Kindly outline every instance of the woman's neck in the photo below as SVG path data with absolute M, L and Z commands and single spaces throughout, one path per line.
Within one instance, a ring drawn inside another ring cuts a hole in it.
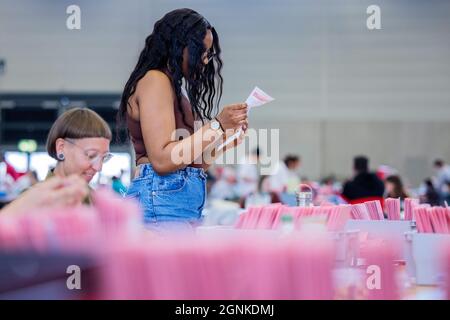
M 54 170 L 53 171 L 54 175 L 61 177 L 65 177 L 66 175 L 64 171 L 61 163 L 59 162 L 58 162 Z

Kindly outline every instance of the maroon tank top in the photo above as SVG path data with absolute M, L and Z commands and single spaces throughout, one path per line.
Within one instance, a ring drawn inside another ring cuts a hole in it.
M 191 136 L 194 132 L 194 118 L 192 108 L 190 103 L 186 96 L 182 93 L 181 103 L 179 103 L 174 91 L 174 101 L 173 101 L 175 121 L 176 125 L 176 129 L 182 129 L 187 130 Z M 143 137 L 140 122 L 133 119 L 127 114 L 127 124 L 129 131 L 131 141 L 134 147 L 135 152 L 136 156 L 136 165 L 140 158 L 146 157 L 150 159 L 148 152 L 146 151 Z M 196 163 L 189 164 L 188 166 L 201 168 L 205 166 L 202 160 L 202 164 Z M 170 73 L 166 70 L 160 70 L 164 72 L 170 79 L 171 77 Z M 183 110 L 185 115 L 186 124 L 183 120 L 183 113 L 180 111 Z M 178 139 L 182 139 L 181 137 L 177 137 Z

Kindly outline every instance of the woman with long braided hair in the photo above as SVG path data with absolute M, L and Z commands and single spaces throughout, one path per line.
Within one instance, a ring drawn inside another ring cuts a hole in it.
M 190 9 L 178 9 L 168 13 L 155 24 L 153 32 L 148 36 L 136 66 L 126 84 L 123 92 L 119 113 L 119 123 L 126 123 L 135 150 L 137 170 L 126 195 L 138 200 L 144 212 L 144 222 L 151 227 L 164 228 L 190 229 L 200 222 L 206 195 L 206 177 L 205 170 L 219 154 L 216 146 L 229 134 L 241 127 L 248 128 L 246 103 L 235 104 L 226 106 L 218 113 L 223 81 L 221 71 L 223 63 L 220 57 L 221 50 L 217 32 L 203 16 Z M 243 135 L 233 143 L 226 146 L 221 152 L 240 143 Z

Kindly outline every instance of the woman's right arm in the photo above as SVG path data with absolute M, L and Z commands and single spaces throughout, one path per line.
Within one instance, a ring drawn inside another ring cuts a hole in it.
M 222 133 L 210 128 L 210 124 L 208 123 L 191 135 L 181 140 L 176 140 L 176 135 L 174 134 L 176 127 L 173 102 L 175 98 L 172 89 L 170 80 L 165 74 L 159 71 L 153 70 L 147 73 L 145 77 L 140 80 L 136 90 L 136 95 L 139 108 L 139 115 L 144 143 L 154 170 L 160 174 L 166 174 L 177 170 L 183 168 L 192 163 L 197 159 L 201 159 L 204 150 L 212 143 L 222 138 Z M 247 118 L 247 109 L 245 104 L 228 105 L 221 113 L 221 122 L 225 129 L 236 128 L 245 123 Z
M 34 210 L 62 207 L 70 207 L 80 205 L 83 199 L 88 195 L 89 191 L 88 187 L 85 181 L 78 176 L 75 175 L 63 178 L 56 176 L 35 185 L 23 193 L 15 200 L 0 211 L 0 215 L 24 213 Z

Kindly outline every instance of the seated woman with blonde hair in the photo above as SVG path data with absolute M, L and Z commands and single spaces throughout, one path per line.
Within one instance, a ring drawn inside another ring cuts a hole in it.
M 55 168 L 49 172 L 48 178 L 53 176 L 64 177 L 72 175 L 77 175 L 83 179 L 86 183 L 90 182 L 97 172 L 102 171 L 102 165 L 110 159 L 112 155 L 109 151 L 110 142 L 112 138 L 111 130 L 106 122 L 95 112 L 86 108 L 73 108 L 60 115 L 51 128 L 47 140 L 47 151 L 51 157 L 58 161 Z M 83 203 L 90 204 L 91 199 L 88 195 Z

